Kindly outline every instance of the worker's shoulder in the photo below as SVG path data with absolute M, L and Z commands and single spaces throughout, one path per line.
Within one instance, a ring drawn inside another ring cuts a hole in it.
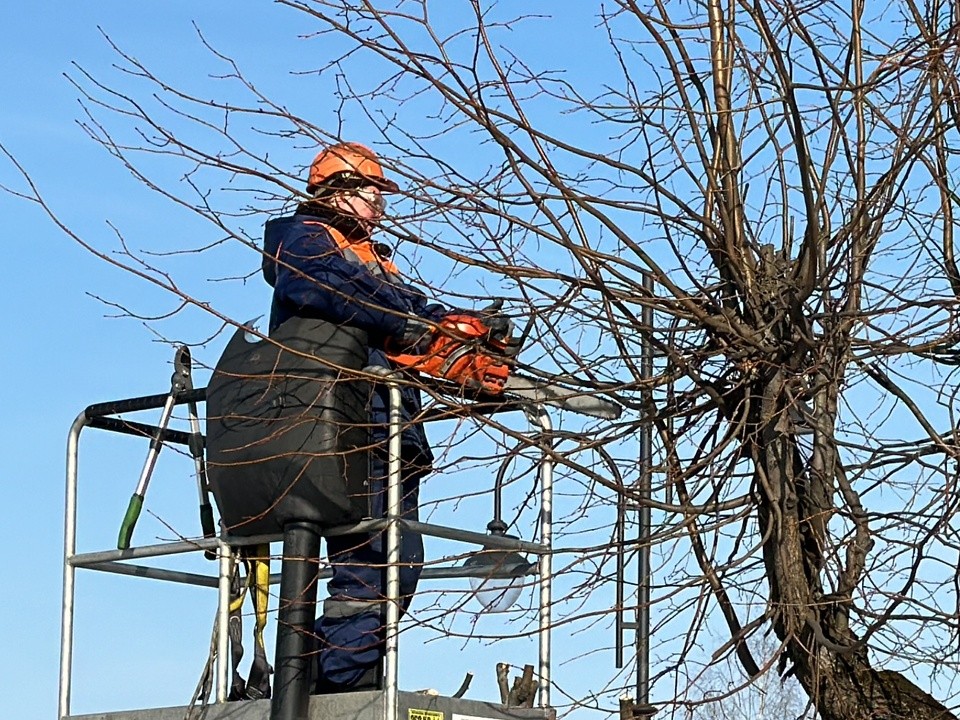
M 266 222 L 264 234 L 263 247 L 262 273 L 268 284 L 276 289 L 281 267 L 299 264 L 306 259 L 315 259 L 340 254 L 336 240 L 327 227 L 316 219 L 309 216 L 295 214 L 271 219 Z
M 307 215 L 295 214 L 273 218 L 267 221 L 265 227 L 264 241 L 265 247 L 269 252 L 270 248 L 281 249 L 292 249 L 297 246 L 306 243 L 317 243 L 337 245 L 335 237 L 328 226 L 318 219 Z
M 291 215 L 281 216 L 269 219 L 265 225 L 265 231 L 267 235 L 280 233 L 284 234 L 295 233 L 316 234 L 330 234 L 330 229 L 321 219 L 308 215 L 296 213 Z

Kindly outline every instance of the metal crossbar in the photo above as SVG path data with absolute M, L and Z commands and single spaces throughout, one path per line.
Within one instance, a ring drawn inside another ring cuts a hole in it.
M 163 407 L 169 395 L 150 395 L 88 406 L 75 420 L 68 435 L 66 465 L 64 561 L 58 718 L 70 717 L 76 568 L 80 568 L 219 589 L 217 702 L 227 700 L 229 661 L 227 624 L 233 548 L 280 541 L 280 534 L 240 538 L 223 533 L 220 537 L 170 542 L 123 549 L 76 553 L 78 462 L 80 432 L 87 427 L 157 439 L 161 442 L 188 445 L 192 434 L 110 416 Z M 425 535 L 497 549 L 519 551 L 539 555 L 540 561 L 527 573 L 539 577 L 539 706 L 550 706 L 550 641 L 552 576 L 551 549 L 552 535 L 552 464 L 549 444 L 544 445 L 540 465 L 541 506 L 540 511 L 540 544 L 400 518 L 399 415 L 399 383 L 383 368 L 366 368 L 364 372 L 383 375 L 391 396 L 391 437 L 387 517 L 334 528 L 325 533 L 329 535 L 387 530 L 387 605 L 384 691 L 385 695 L 385 720 L 396 720 L 399 607 L 399 538 L 401 529 Z M 204 575 L 134 564 L 128 561 L 213 550 L 220 559 L 218 575 Z M 477 577 L 477 569 L 450 566 L 424 569 L 423 579 Z M 549 438 L 552 427 L 549 416 L 541 407 L 524 409 L 541 438 Z M 177 396 L 175 405 L 205 401 L 205 387 Z M 515 577 L 517 566 L 505 565 L 492 573 L 483 572 L 483 577 Z M 271 575 L 271 583 L 279 582 L 279 575 Z

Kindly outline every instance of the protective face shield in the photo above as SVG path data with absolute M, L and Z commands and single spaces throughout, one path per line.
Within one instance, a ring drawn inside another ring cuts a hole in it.
M 377 187 L 369 184 L 364 184 L 353 187 L 340 188 L 330 193 L 322 200 L 339 218 L 337 227 L 351 236 L 370 236 L 384 216 L 386 201 Z
M 385 198 L 379 189 L 373 186 L 364 186 L 353 191 L 356 196 L 369 205 L 378 217 L 382 217 L 386 209 L 387 203 Z

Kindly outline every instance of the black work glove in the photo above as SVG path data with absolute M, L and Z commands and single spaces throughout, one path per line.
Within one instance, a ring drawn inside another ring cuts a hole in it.
M 510 318 L 501 312 L 503 304 L 503 299 L 496 299 L 488 306 L 479 310 L 473 311 L 467 311 L 466 314 L 479 318 L 489 330 L 489 338 L 496 340 L 505 341 L 509 339 L 512 333 L 513 328 L 513 324 Z
M 416 355 L 423 355 L 427 353 L 433 341 L 435 326 L 418 318 L 408 318 L 406 322 L 402 336 L 391 341 L 389 350 L 393 352 L 404 352 Z

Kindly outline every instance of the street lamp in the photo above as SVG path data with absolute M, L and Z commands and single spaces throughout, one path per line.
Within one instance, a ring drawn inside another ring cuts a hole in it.
M 503 612 L 510 608 L 519 597 L 523 584 L 523 579 L 535 565 L 519 552 L 498 547 L 502 543 L 494 542 L 467 558 L 462 567 L 471 571 L 468 576 L 471 587 L 478 602 L 489 612 Z M 511 461 L 518 453 L 519 447 L 508 453 L 495 478 L 493 518 L 487 525 L 489 536 L 496 539 L 518 539 L 506 534 L 507 526 L 502 519 L 502 488 L 505 472 Z
M 523 579 L 535 565 L 519 552 L 484 545 L 484 549 L 473 554 L 463 563 L 463 567 L 472 571 L 468 578 L 477 600 L 487 612 L 502 612 L 508 610 L 519 598 L 523 585 Z M 512 538 L 506 534 L 506 525 L 496 516 L 487 526 L 491 537 Z

